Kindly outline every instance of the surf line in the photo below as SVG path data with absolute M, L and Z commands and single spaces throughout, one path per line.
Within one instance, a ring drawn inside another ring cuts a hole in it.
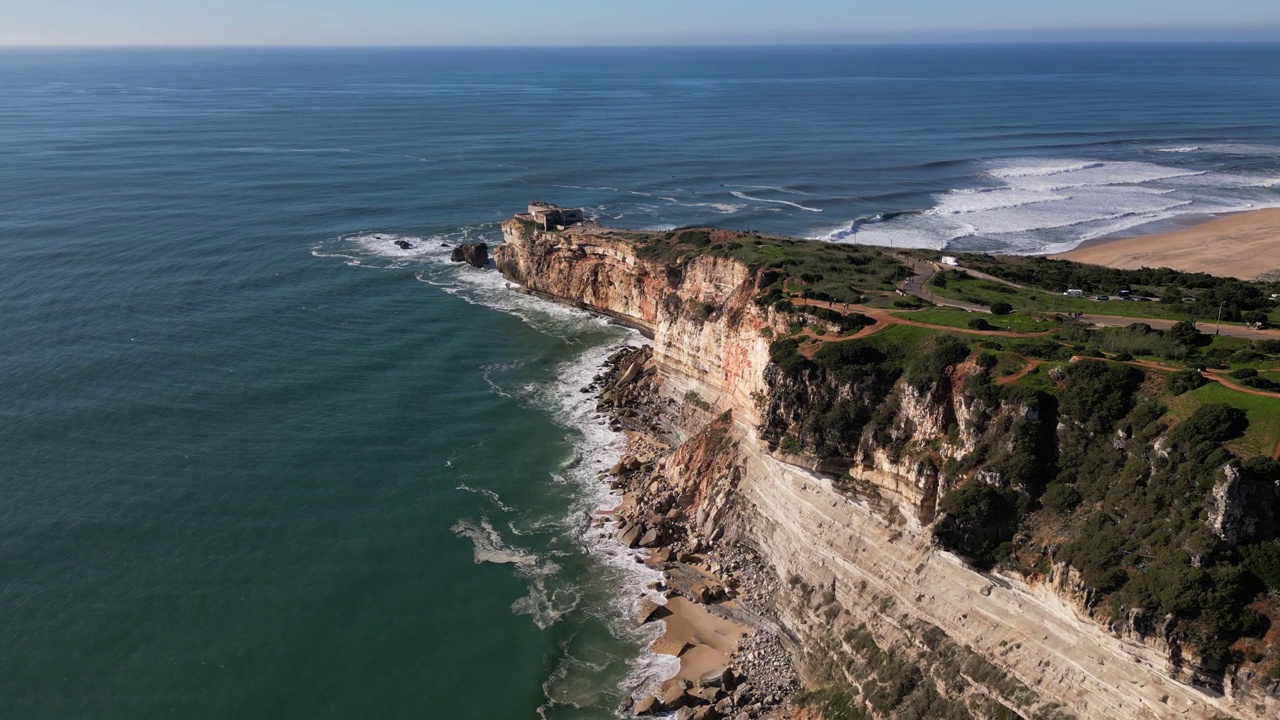
M 822 209 L 810 207 L 794 202 L 783 200 L 761 198 L 749 195 L 739 191 L 731 191 L 732 195 L 740 199 L 751 201 L 791 206 L 805 211 L 814 212 L 822 212 Z

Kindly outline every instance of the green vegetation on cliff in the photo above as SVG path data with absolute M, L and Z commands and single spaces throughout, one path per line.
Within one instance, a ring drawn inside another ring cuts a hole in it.
M 696 256 L 703 254 L 740 260 L 752 270 L 771 269 L 778 271 L 775 277 L 785 278 L 786 290 L 803 297 L 840 303 L 861 303 L 868 291 L 890 291 L 910 273 L 902 262 L 883 250 L 873 247 L 774 237 L 705 228 L 685 228 L 662 233 L 622 233 L 621 237 L 638 246 L 637 254 L 645 259 L 661 260 L 679 268 Z
M 769 417 L 772 428 L 817 457 L 858 459 L 869 447 L 883 450 L 896 462 L 919 468 L 932 466 L 943 489 L 935 538 L 983 568 L 999 564 L 1035 577 L 1060 562 L 1077 571 L 1087 605 L 1112 622 L 1189 649 L 1211 669 L 1241 658 L 1238 643 L 1255 643 L 1272 621 L 1252 604 L 1280 579 L 1275 541 L 1280 517 L 1280 464 L 1268 458 L 1280 432 L 1280 399 L 1245 394 L 1224 386 L 1142 368 L 1132 364 L 1084 359 L 1058 366 L 1034 388 L 995 384 L 991 372 L 1000 366 L 999 355 L 987 354 L 963 372 L 956 370 L 980 344 L 958 335 L 909 327 L 910 332 L 825 344 L 808 359 L 793 338 L 774 343 L 774 405 L 791 413 Z M 929 403 L 948 408 L 955 398 L 970 409 L 969 426 L 948 431 L 970 434 L 973 450 L 940 464 L 931 446 L 908 445 L 911 439 L 899 406 L 908 389 Z

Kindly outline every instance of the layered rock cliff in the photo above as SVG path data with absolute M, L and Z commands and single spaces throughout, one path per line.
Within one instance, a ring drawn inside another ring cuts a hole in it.
M 795 330 L 794 317 L 756 299 L 774 277 L 735 258 L 707 253 L 663 255 L 634 234 L 588 226 L 547 233 L 517 219 L 506 222 L 493 259 L 504 276 L 529 291 L 615 317 L 651 336 L 660 389 L 674 407 L 664 422 L 688 446 L 678 449 L 663 468 L 700 535 L 753 545 L 781 584 L 775 604 L 791 652 L 819 708 L 844 686 L 854 688 L 862 709 L 876 717 L 1275 717 L 1280 714 L 1274 683 L 1241 678 L 1199 657 L 1195 644 L 1134 617 L 1116 617 L 1086 592 L 1079 572 L 1051 556 L 1019 558 L 1018 567 L 1039 567 L 1039 572 L 991 574 L 936 546 L 935 535 L 951 536 L 959 547 L 989 548 L 1013 533 L 993 510 L 985 527 L 966 522 L 962 513 L 943 513 L 942 498 L 958 483 L 996 488 L 1012 497 L 1037 481 L 1037 463 L 1056 462 L 1056 437 L 1073 430 L 1070 412 L 1045 407 L 1035 393 L 997 393 L 974 357 L 958 360 L 947 343 L 923 343 L 905 363 L 905 371 L 889 372 L 874 353 L 843 358 L 839 372 L 777 341 Z M 1227 500 L 1243 493 L 1227 477 L 1212 522 L 1226 527 L 1234 507 Z M 729 422 L 730 443 L 719 426 L 712 444 L 703 430 Z

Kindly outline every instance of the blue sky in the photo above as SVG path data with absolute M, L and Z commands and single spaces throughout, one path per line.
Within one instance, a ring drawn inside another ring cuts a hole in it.
M 793 43 L 824 42 L 1140 39 L 1280 39 L 1280 0 L 789 0 L 457 0 L 143 0 L 0 0 L 0 45 L 114 44 L 509 45 Z

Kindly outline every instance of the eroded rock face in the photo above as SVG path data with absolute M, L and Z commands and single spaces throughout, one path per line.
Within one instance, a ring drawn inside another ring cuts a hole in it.
M 1032 405 L 983 400 L 958 391 L 975 371 L 971 362 L 954 368 L 945 382 L 915 386 L 899 381 L 883 395 L 853 382 L 832 385 L 812 375 L 785 376 L 769 363 L 770 337 L 785 332 L 787 319 L 751 302 L 763 279 L 732 259 L 702 255 L 676 268 L 637 255 L 633 245 L 583 228 L 546 234 L 509 220 L 494 259 L 503 275 L 526 288 L 625 320 L 654 338 L 652 356 L 636 364 L 636 372 L 650 372 L 666 404 L 659 419 L 682 443 L 661 467 L 663 503 L 652 508 L 690 519 L 689 553 L 724 542 L 753 548 L 777 585 L 777 612 L 787 646 L 811 683 L 862 683 L 881 652 L 918 667 L 947 702 L 962 703 L 974 717 L 996 717 L 996 704 L 1025 716 L 1155 718 L 1171 716 L 1260 718 L 1280 716 L 1280 701 L 1228 681 L 1226 698 L 1211 697 L 1172 679 L 1180 659 L 1159 630 L 1160 618 L 1113 618 L 1114 634 L 1087 615 L 1096 600 L 1083 594 L 1077 572 L 1059 564 L 1037 585 L 976 573 L 931 544 L 928 530 L 951 480 L 948 469 L 979 448 L 1006 453 L 1017 437 L 1053 433 L 1058 418 Z M 816 456 L 808 449 L 783 454 L 777 443 L 807 420 L 814 406 L 839 401 L 874 405 L 884 416 L 839 458 Z M 1211 523 L 1219 535 L 1250 531 L 1238 515 L 1250 484 L 1224 470 Z M 645 534 L 661 524 L 655 516 L 625 540 L 641 544 Z M 1011 482 L 1003 472 L 991 469 L 981 480 L 1002 487 Z M 628 393 L 614 389 L 606 400 L 627 406 Z M 834 480 L 806 473 L 795 465 L 830 473 Z
M 480 242 L 462 244 L 454 248 L 450 258 L 452 262 L 465 262 L 477 268 L 483 268 L 487 266 L 489 261 L 488 247 L 486 243 Z
M 758 424 L 756 398 L 768 392 L 762 373 L 769 360 L 769 346 L 773 333 L 784 331 L 787 319 L 753 303 L 759 278 L 745 266 L 734 259 L 700 255 L 677 269 L 661 261 L 639 257 L 633 245 L 591 228 L 576 227 L 554 233 L 537 231 L 515 219 L 503 223 L 504 243 L 493 251 L 496 266 L 506 278 L 534 292 L 549 295 L 607 314 L 640 329 L 654 339 L 654 358 L 666 371 L 668 395 L 680 400 L 692 392 L 717 412 L 732 409 L 741 421 Z
M 1206 525 L 1230 548 L 1245 543 L 1274 538 L 1280 531 L 1277 520 L 1272 511 L 1280 494 L 1280 483 L 1259 480 L 1245 468 L 1233 463 L 1224 466 L 1208 500 Z

